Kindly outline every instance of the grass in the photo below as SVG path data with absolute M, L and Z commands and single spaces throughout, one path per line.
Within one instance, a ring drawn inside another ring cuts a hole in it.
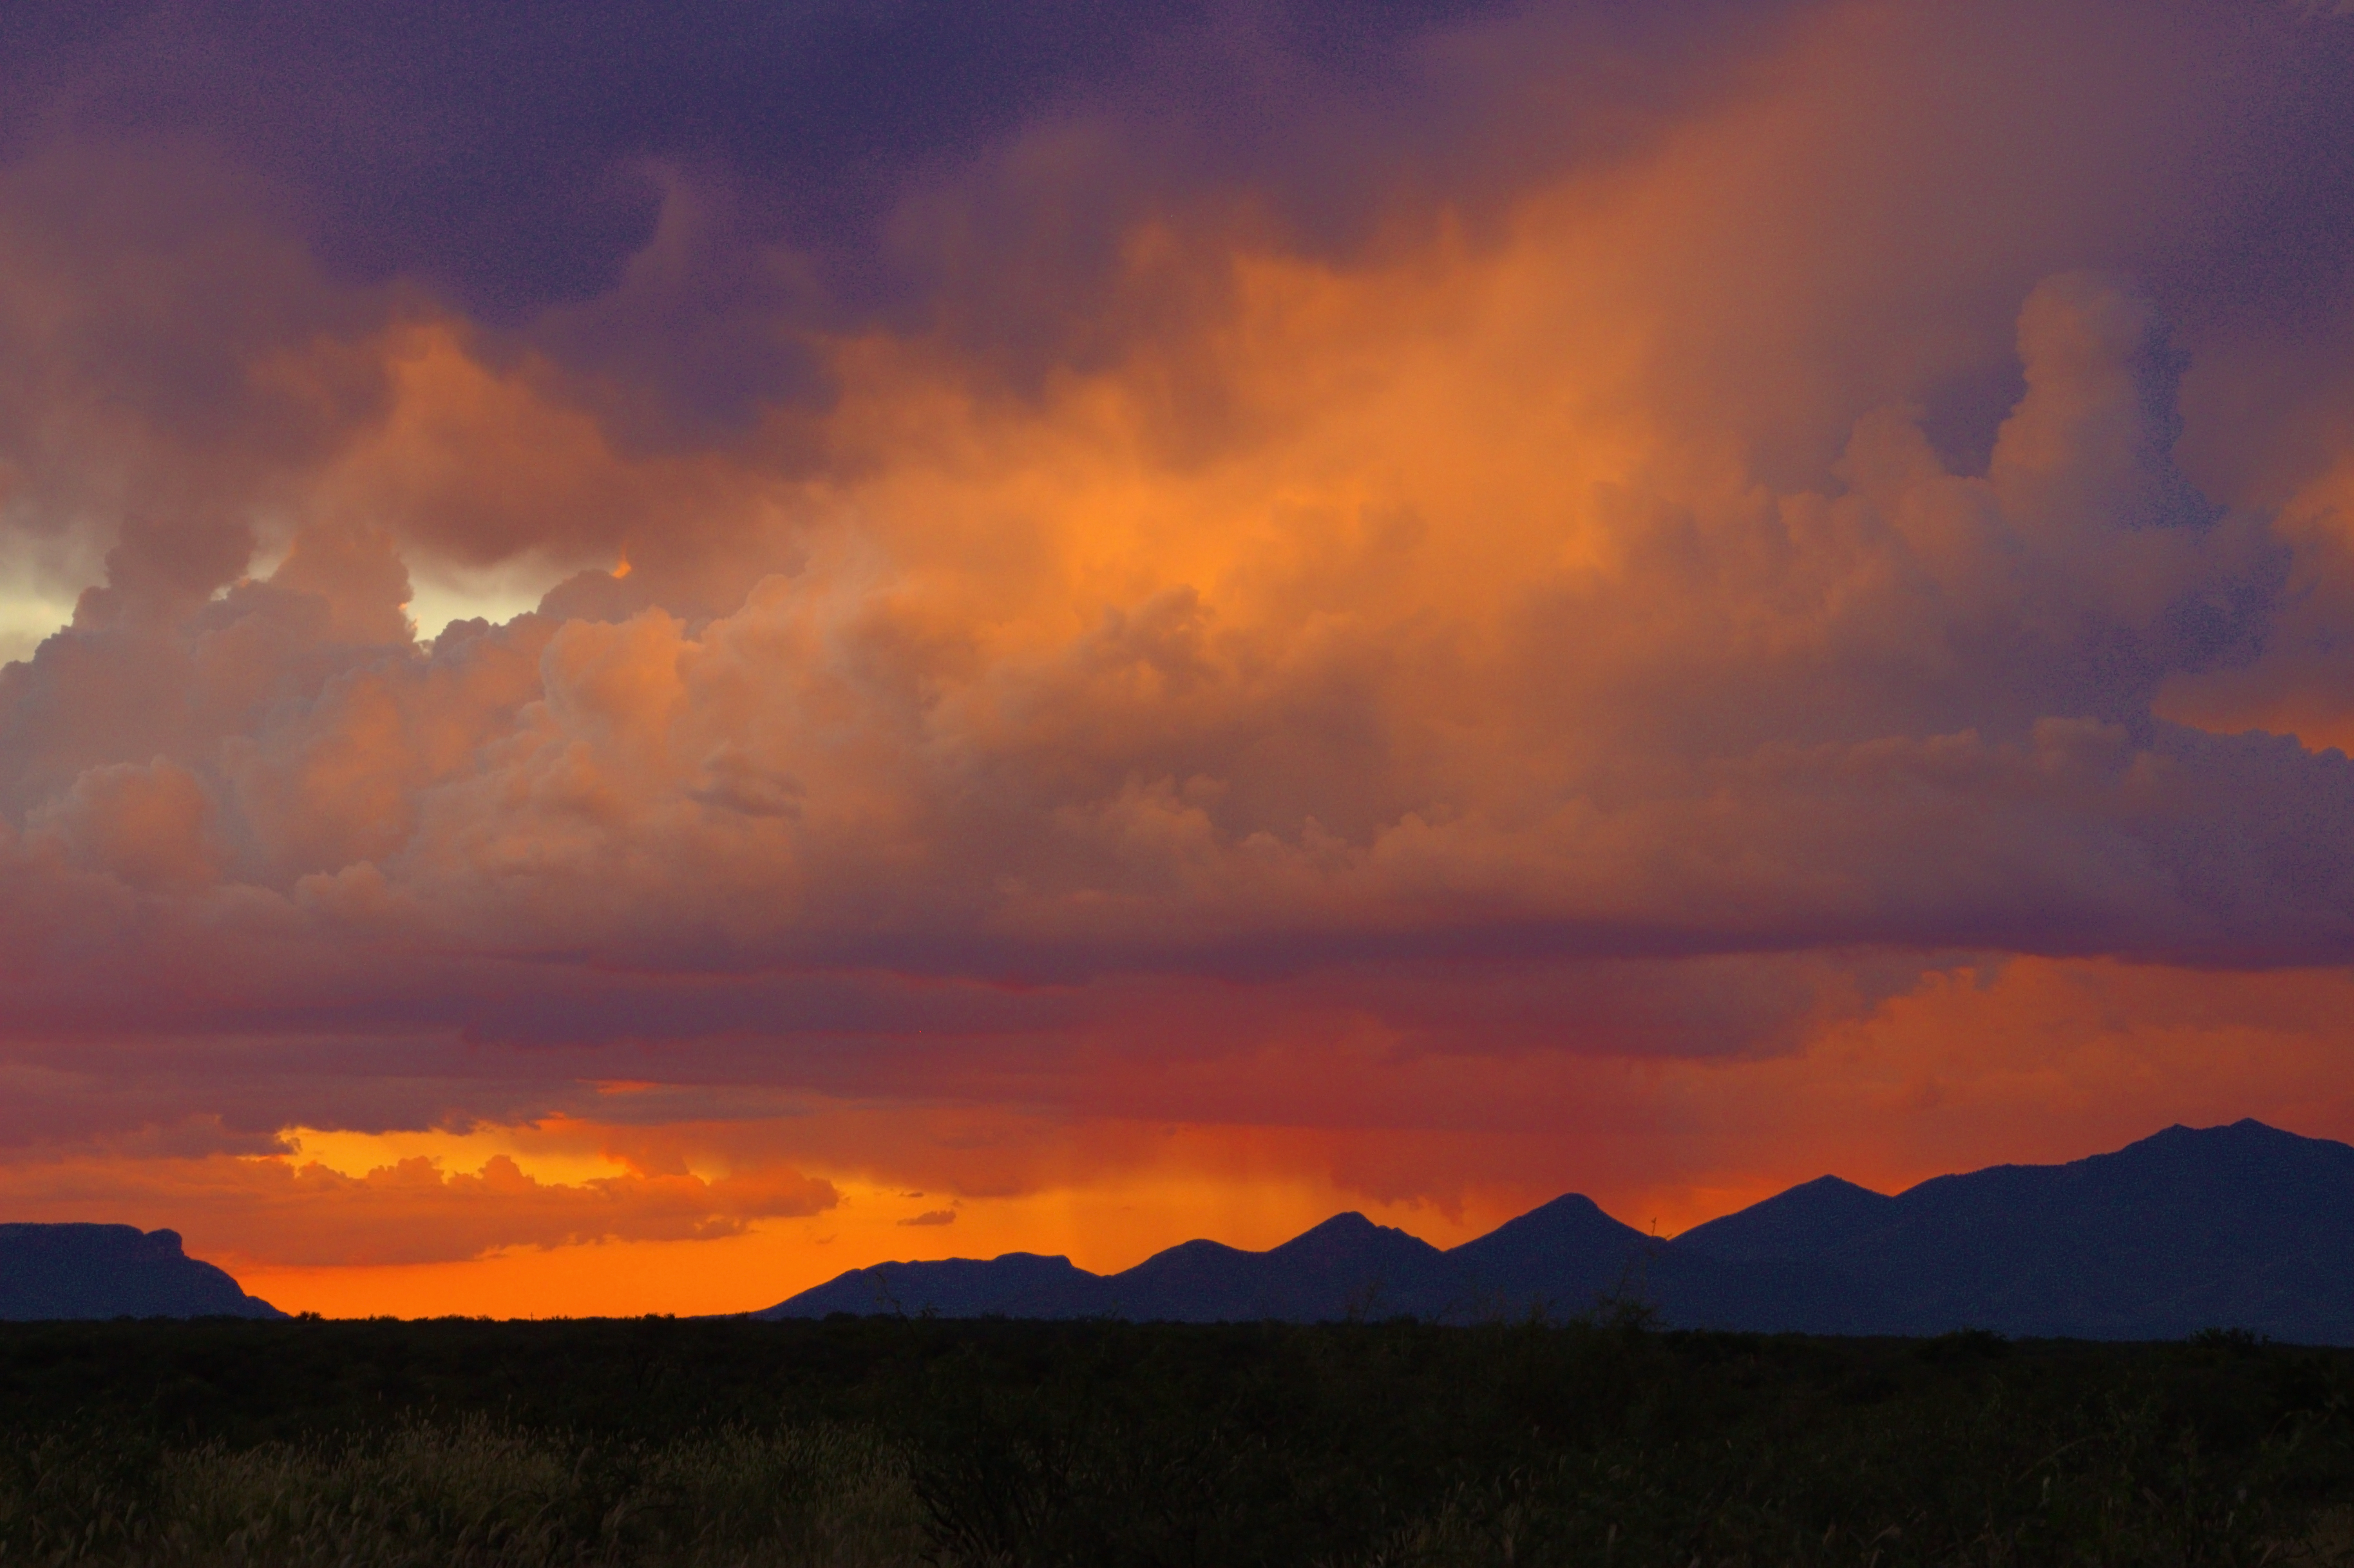
M 0 1327 L 0 1564 L 968 1564 L 1177 1565 L 1571 1564 L 2239 1564 L 2354 1561 L 2354 1357 L 2212 1336 L 2188 1345 L 2011 1344 L 1982 1334 L 1913 1342 L 1652 1333 L 1632 1325 L 1223 1327 L 852 1321 L 776 1324 L 647 1322 L 566 1324 L 111 1324 Z
M 363 1568 L 549 1568 L 558 1564 L 822 1564 L 850 1568 L 921 1562 L 925 1536 L 903 1453 L 868 1434 L 822 1426 L 758 1435 L 734 1430 L 654 1446 L 514 1431 L 475 1417 L 445 1427 L 414 1423 L 355 1438 L 233 1447 L 217 1440 L 183 1449 L 51 1436 L 21 1449 L 0 1519 L 0 1562 L 187 1565 L 334 1564 Z

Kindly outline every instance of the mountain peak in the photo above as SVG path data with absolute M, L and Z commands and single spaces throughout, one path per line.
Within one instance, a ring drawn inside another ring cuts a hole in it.
M 1790 1192 L 1810 1192 L 1823 1193 L 1860 1193 L 1873 1197 L 1882 1197 L 1886 1195 L 1833 1174 L 1827 1174 L 1790 1188 Z
M 1644 1234 L 1617 1220 L 1583 1194 L 1567 1192 L 1510 1221 L 1490 1233 L 1454 1248 L 1449 1255 L 1475 1262 L 1485 1256 L 1582 1245 L 1617 1246 L 1645 1240 Z
M 1885 1219 L 1898 1201 L 1836 1176 L 1823 1175 L 1748 1207 L 1694 1227 L 1680 1234 L 1672 1244 L 1679 1251 L 1726 1262 L 1744 1262 L 1843 1247 Z
M 1332 1215 L 1292 1239 L 1297 1240 L 1322 1234 L 1365 1234 L 1391 1229 L 1378 1225 L 1359 1211 L 1347 1211 Z
M 1400 1229 L 1377 1224 L 1360 1213 L 1352 1211 L 1336 1214 L 1262 1255 L 1268 1259 L 1319 1258 L 1331 1259 L 1355 1258 L 1373 1255 L 1438 1258 L 1438 1249 Z
M 1567 1216 L 1608 1216 L 1592 1199 L 1581 1193 L 1563 1193 L 1519 1217 L 1525 1219 L 1541 1215 Z
M 2150 1145 L 2190 1142 L 2272 1143 L 2284 1147 L 2326 1143 L 2329 1140 L 2307 1139 L 2250 1118 L 2244 1118 L 2233 1122 L 2197 1128 L 2178 1122 L 2124 1147 L 2118 1153 Z
M 2328 1140 L 2306 1139 L 2252 1118 L 2243 1118 L 2231 1123 L 2200 1127 L 2174 1124 L 2153 1137 L 2181 1136 L 2210 1139 L 2261 1139 L 2290 1144 L 2325 1142 Z

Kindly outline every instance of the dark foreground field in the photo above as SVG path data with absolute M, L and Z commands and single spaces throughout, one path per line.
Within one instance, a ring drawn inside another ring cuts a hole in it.
M 2342 1560 L 2354 1545 L 2354 1355 L 2234 1341 L 2147 1346 L 1996 1340 L 1850 1341 L 1648 1332 L 1631 1325 L 1438 1328 L 1404 1324 L 1197 1327 L 970 1322 L 214 1322 L 16 1325 L 0 1330 L 0 1563 L 363 1564 L 746 1563 L 1394 1564 L 1516 1563 L 2245 1563 Z

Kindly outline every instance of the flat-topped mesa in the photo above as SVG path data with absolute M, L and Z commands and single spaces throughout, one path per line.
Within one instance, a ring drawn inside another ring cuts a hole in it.
M 0 1224 L 0 1319 L 15 1320 L 211 1316 L 274 1319 L 285 1316 L 270 1304 L 246 1294 L 232 1277 L 213 1265 L 186 1256 L 180 1234 L 170 1230 L 144 1232 L 127 1224 Z
M 1620 1223 L 1582 1195 L 1566 1194 L 1447 1252 L 1353 1213 L 1337 1215 L 1275 1248 L 1255 1253 L 1201 1239 L 1170 1248 L 1123 1272 L 1104 1277 L 1033 1255 L 858 1269 L 757 1315 L 803 1318 L 838 1310 L 1053 1318 L 1114 1316 L 1140 1320 L 1317 1320 L 1405 1316 L 1456 1322 L 1585 1313 L 1616 1299 L 1642 1303 L 1670 1327 L 1834 1333 L 1932 1334 L 1974 1326 L 2012 1334 L 2170 1339 L 2207 1327 L 2243 1328 L 2296 1342 L 2354 1344 L 2354 1148 L 2244 1121 L 2206 1130 L 2175 1127 L 2115 1152 L 2056 1166 L 2005 1166 L 1930 1180 L 1892 1198 L 1827 1175 L 1662 1243 Z

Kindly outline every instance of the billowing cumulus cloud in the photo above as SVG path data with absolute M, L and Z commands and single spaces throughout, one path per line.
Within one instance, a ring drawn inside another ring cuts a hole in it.
M 1658 1121 L 1642 1190 L 1748 1181 L 1666 1125 L 1741 1077 L 1766 1124 L 1817 1138 L 1825 1086 L 1921 1049 L 1924 997 L 1959 1017 L 2008 972 L 2228 973 L 2303 1072 L 2336 1060 L 2327 978 L 2354 950 L 2354 774 L 2340 669 L 2354 397 L 2326 345 L 2354 333 L 2354 295 L 2293 241 L 2354 214 L 2354 177 L 2307 123 L 2354 75 L 2354 33 L 2308 11 L 2092 5 L 1978 9 L 1824 4 L 1759 11 L 1706 36 L 1562 7 L 1435 16 L 1342 58 L 1302 13 L 1170 21 L 1162 55 L 1018 92 L 921 154 L 896 142 L 858 202 L 816 216 L 769 198 L 777 166 L 660 135 L 604 146 L 599 211 L 644 213 L 557 267 L 495 277 L 482 251 L 380 234 L 262 126 L 31 130 L 0 178 L 0 352 L 23 371 L 0 397 L 0 521 L 83 587 L 71 621 L 0 673 L 0 977 L 19 1202 L 179 1191 L 249 1249 L 267 1213 L 285 1264 L 421 1262 L 578 1241 L 713 1238 L 829 1212 L 853 1178 L 1000 1198 L 1122 1166 L 1093 1125 L 1278 1128 L 1343 1187 L 1461 1216 L 1468 1184 L 1533 1196 L 1592 1166 L 1514 1141 Z M 283 1130 L 526 1128 L 565 1119 L 691 1142 L 698 1159 L 575 1179 L 409 1155 L 346 1171 L 292 1154 Z M 414 626 L 419 579 L 504 570 L 551 585 L 532 613 Z M 1299 101 L 1220 140 L 1204 108 L 1250 62 Z M 1018 1126 L 1068 1153 L 1054 1171 L 980 1153 Z M 137 78 L 135 27 L 74 68 Z M 1696 1109 L 1754 1172 L 1786 1161 Z M 968 1230 L 987 1217 L 945 1206 L 891 1223 Z M 1881 1107 L 1933 1121 L 1962 1087 Z
M 967 977 L 1170 969 L 1238 974 L 1489 939 L 1597 958 L 1869 944 L 2293 962 L 2342 949 L 2352 852 L 2347 763 L 2279 738 L 2213 736 L 2152 717 L 2164 682 L 2253 661 L 2285 557 L 2258 520 L 2217 513 L 2170 464 L 2167 361 L 2147 306 L 2116 280 L 2077 272 L 2040 284 L 2020 313 L 2025 391 L 1981 476 L 1954 476 L 1900 409 L 1864 415 L 1839 463 L 1840 490 L 1776 494 L 1746 476 L 1686 469 L 1659 434 L 1576 472 L 1577 408 L 1491 440 L 1511 487 L 1475 510 L 1423 475 L 1475 434 L 1439 418 L 1404 421 L 1381 381 L 1270 440 L 1183 466 L 1134 450 L 1131 387 L 1090 380 L 1050 411 L 936 408 L 931 431 L 870 476 L 800 487 L 801 567 L 760 577 L 732 613 L 690 621 L 656 604 L 453 627 L 420 649 L 398 612 L 408 585 L 388 534 L 306 526 L 270 577 L 146 604 L 109 585 L 8 681 L 8 763 L 23 813 L 13 855 L 67 900 L 161 894 L 173 943 L 277 938 L 393 950 L 736 971 L 814 964 Z M 854 427 L 948 396 L 894 367 Z M 1384 456 L 1295 478 L 1293 499 L 1267 502 L 1302 447 Z M 1275 357 L 1316 363 L 1312 341 L 1279 343 Z

